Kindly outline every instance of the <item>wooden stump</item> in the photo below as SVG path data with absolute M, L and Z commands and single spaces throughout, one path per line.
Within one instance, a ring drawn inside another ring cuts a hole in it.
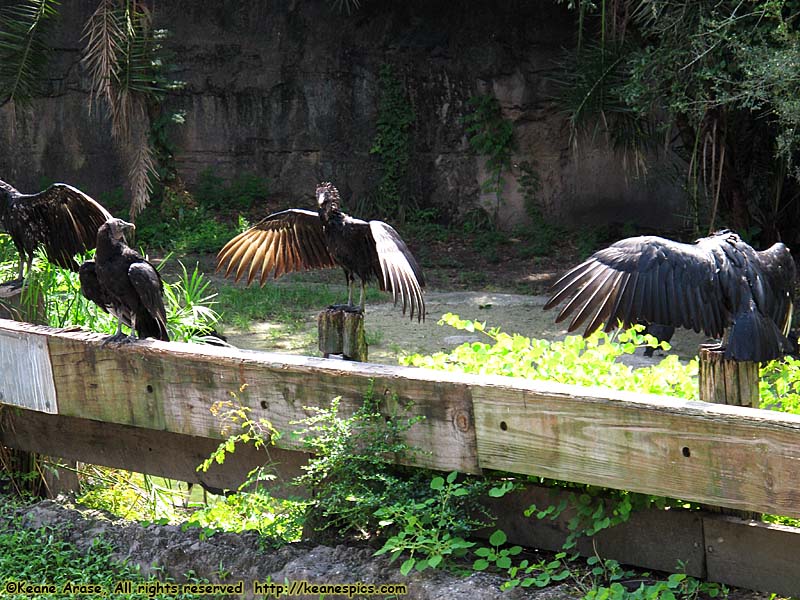
M 759 399 L 759 363 L 728 360 L 724 358 L 723 351 L 711 346 L 703 345 L 700 350 L 699 359 L 699 400 L 708 402 L 732 405 L 758 407 Z
M 364 329 L 364 315 L 359 309 L 346 305 L 334 305 L 318 313 L 319 350 L 324 357 L 339 356 L 346 360 L 366 362 L 368 358 L 368 349 Z
M 700 347 L 699 360 L 699 400 L 707 402 L 758 408 L 759 404 L 759 363 L 729 360 L 724 358 L 724 352 L 715 345 L 704 345 Z M 703 506 L 710 512 L 734 516 L 745 519 L 760 520 L 760 513 L 713 506 Z

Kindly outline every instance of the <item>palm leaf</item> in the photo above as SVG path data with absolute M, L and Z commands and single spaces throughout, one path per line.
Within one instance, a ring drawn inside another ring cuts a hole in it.
M 151 190 L 151 177 L 157 176 L 153 149 L 150 145 L 148 134 L 150 123 L 146 105 L 148 99 L 158 97 L 159 91 L 153 66 L 153 46 L 152 15 L 144 3 L 136 0 L 102 0 L 84 27 L 86 46 L 82 62 L 89 72 L 92 88 L 90 101 L 104 99 L 111 121 L 111 132 L 128 165 L 128 184 L 131 194 L 130 216 L 132 220 L 147 204 Z
M 98 97 L 102 97 L 112 106 L 114 105 L 113 84 L 119 69 L 119 56 L 125 40 L 125 33 L 121 23 L 120 14 L 116 0 L 101 0 L 97 8 L 85 25 L 83 38 L 86 42 L 82 62 L 88 71 L 91 83 L 90 94 L 90 102 L 96 101 Z
M 24 104 L 30 102 L 37 90 L 37 83 L 48 61 L 50 48 L 45 41 L 51 25 L 58 15 L 58 0 L 27 0 L 17 5 L 0 9 L 0 105 L 12 101 Z

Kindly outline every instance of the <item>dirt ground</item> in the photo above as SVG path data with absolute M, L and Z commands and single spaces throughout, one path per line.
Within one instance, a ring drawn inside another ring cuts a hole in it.
M 74 544 L 80 552 L 89 552 L 96 537 L 110 542 L 114 549 L 112 558 L 138 566 L 145 575 L 157 569 L 177 582 L 185 582 L 188 574 L 214 582 L 225 583 L 244 582 L 245 598 L 268 596 L 253 594 L 253 582 L 277 582 L 307 581 L 311 583 L 342 584 L 358 583 L 373 584 L 399 583 L 407 585 L 407 594 L 392 596 L 368 596 L 373 598 L 400 598 L 408 600 L 472 599 L 487 600 L 577 600 L 582 597 L 573 582 L 555 583 L 544 589 L 518 588 L 505 592 L 500 589 L 502 578 L 489 573 L 473 573 L 467 576 L 439 569 L 411 573 L 406 578 L 400 574 L 398 564 L 391 564 L 386 556 L 372 556 L 376 549 L 366 544 L 341 543 L 335 546 L 298 542 L 273 550 L 266 548 L 255 532 L 239 534 L 221 533 L 202 539 L 198 528 L 183 529 L 173 525 L 142 525 L 95 510 L 91 510 L 63 501 L 43 501 L 20 510 L 24 525 L 33 528 L 48 526 L 55 536 Z M 769 600 L 771 595 L 743 590 L 732 590 L 727 600 Z M 318 600 L 322 595 L 293 597 Z M 324 598 L 343 598 L 347 596 L 325 594 Z M 639 582 L 630 582 L 635 589 Z M 356 595 L 352 598 L 368 597 Z

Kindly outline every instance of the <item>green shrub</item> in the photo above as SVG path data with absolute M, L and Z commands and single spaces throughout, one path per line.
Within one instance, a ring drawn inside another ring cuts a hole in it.
M 579 336 L 568 336 L 562 341 L 554 342 L 501 332 L 498 328 L 487 329 L 484 323 L 460 319 L 457 315 L 446 313 L 439 322 L 461 330 L 483 333 L 493 343 L 475 342 L 462 344 L 448 353 L 441 352 L 428 356 L 416 354 L 400 359 L 403 364 L 429 368 L 478 374 L 493 374 L 590 386 L 602 386 L 621 390 L 670 395 L 683 398 L 697 398 L 697 361 L 692 359 L 687 366 L 682 365 L 675 354 L 665 357 L 658 365 L 635 369 L 616 360 L 624 354 L 631 354 L 644 345 L 659 345 L 653 336 L 640 334 L 644 327 L 638 325 L 613 337 L 599 331 L 587 338 Z M 660 347 L 669 348 L 663 342 Z

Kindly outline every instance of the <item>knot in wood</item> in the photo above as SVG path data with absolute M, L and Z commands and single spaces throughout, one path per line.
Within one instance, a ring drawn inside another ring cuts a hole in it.
M 459 410 L 454 413 L 453 421 L 457 429 L 462 432 L 466 432 L 470 430 L 472 425 L 471 420 L 469 414 L 463 410 Z

